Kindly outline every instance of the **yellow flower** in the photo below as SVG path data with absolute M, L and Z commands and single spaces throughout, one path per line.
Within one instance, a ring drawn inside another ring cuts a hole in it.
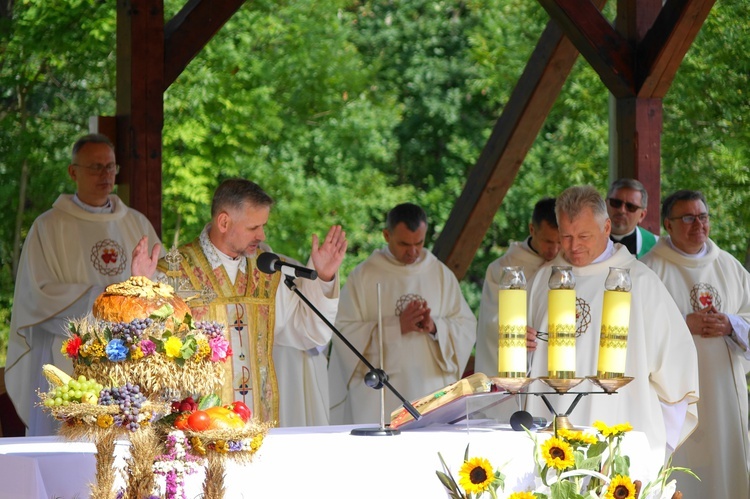
M 552 437 L 547 440 L 542 446 L 542 451 L 543 457 L 547 465 L 559 470 L 563 470 L 573 466 L 575 463 L 574 453 L 572 447 L 566 442 L 560 438 Z
M 608 487 L 605 499 L 634 499 L 636 496 L 636 489 L 630 478 L 627 476 L 618 475 L 613 478 Z
M 113 416 L 109 414 L 102 414 L 97 417 L 97 422 L 96 420 L 97 425 L 101 428 L 109 428 L 114 422 Z
M 258 451 L 257 450 L 261 445 L 263 441 L 263 434 L 257 434 L 252 440 L 250 444 L 250 447 L 252 451 L 253 452 Z
M 459 485 L 468 493 L 481 493 L 488 489 L 492 483 L 494 478 L 494 474 L 489 461 L 484 458 L 476 457 L 464 462 L 459 472 Z
M 561 428 L 558 431 L 558 436 L 562 438 L 567 441 L 573 445 L 591 445 L 597 443 L 598 439 L 595 435 L 578 431 Z
M 68 342 L 71 340 L 64 340 L 61 347 L 60 351 L 63 355 L 67 355 L 67 348 Z
M 198 437 L 193 436 L 190 440 L 190 442 L 193 448 L 197 453 L 201 455 L 205 455 L 206 454 L 206 450 L 201 439 Z
M 197 345 L 196 352 L 192 358 L 193 361 L 197 362 L 205 359 L 210 356 L 211 350 L 208 340 L 204 337 L 196 337 L 196 341 Z
M 104 345 L 98 341 L 94 341 L 94 342 L 83 345 L 79 351 L 81 356 L 86 357 L 99 358 L 105 356 L 105 352 Z
M 164 346 L 166 356 L 171 358 L 180 357 L 180 351 L 182 347 L 182 341 L 178 338 L 174 336 L 170 336 L 165 343 Z
M 510 499 L 535 499 L 535 497 L 533 493 L 529 492 L 514 492 L 507 498 Z
M 144 357 L 144 354 L 139 345 L 138 347 L 131 351 L 131 360 L 138 360 Z
M 592 425 L 605 437 L 615 437 L 620 436 L 627 432 L 633 430 L 632 426 L 628 423 L 618 424 L 612 427 L 607 426 L 606 424 L 601 421 L 596 421 Z
M 227 442 L 224 440 L 217 440 L 215 443 L 215 450 L 220 453 L 227 453 L 229 449 Z

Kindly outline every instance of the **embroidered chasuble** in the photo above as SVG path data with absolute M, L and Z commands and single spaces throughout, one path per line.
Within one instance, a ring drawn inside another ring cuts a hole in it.
M 275 297 L 280 281 L 281 273 L 265 274 L 257 268 L 255 259 L 247 258 L 247 273 L 238 272 L 235 283 L 232 283 L 223 266 L 212 269 L 197 240 L 180 248 L 182 256 L 181 269 L 195 290 L 210 288 L 218 296 L 206 305 L 201 298 L 189 301 L 194 320 L 212 320 L 227 326 L 232 353 L 231 362 L 227 362 L 227 379 L 232 381 L 224 384 L 221 394 L 222 403 L 228 403 L 240 399 L 249 406 L 257 417 L 264 421 L 279 422 L 279 395 L 272 354 L 274 341 L 275 311 Z

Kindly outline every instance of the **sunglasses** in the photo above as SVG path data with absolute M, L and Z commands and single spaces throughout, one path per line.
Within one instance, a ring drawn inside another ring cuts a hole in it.
M 614 198 L 608 198 L 608 202 L 611 207 L 615 209 L 620 209 L 624 204 L 628 212 L 633 213 L 640 209 L 643 209 L 643 207 L 627 202 Z

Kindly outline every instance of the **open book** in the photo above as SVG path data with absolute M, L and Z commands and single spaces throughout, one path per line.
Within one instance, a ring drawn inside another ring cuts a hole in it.
M 391 412 L 391 428 L 418 428 L 437 423 L 452 423 L 467 418 L 466 398 L 470 396 L 477 396 L 499 391 L 489 378 L 484 373 L 477 372 L 426 396 L 412 402 L 413 407 L 423 416 L 419 421 L 415 421 L 411 414 L 403 407 Z M 494 403 L 498 403 L 501 397 L 494 397 Z

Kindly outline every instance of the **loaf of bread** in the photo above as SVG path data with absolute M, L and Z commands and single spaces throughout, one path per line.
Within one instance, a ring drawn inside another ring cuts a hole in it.
M 98 296 L 94 303 L 92 313 L 96 319 L 117 323 L 122 322 L 128 323 L 135 319 L 142 319 L 147 318 L 167 305 L 171 306 L 171 319 L 178 324 L 183 321 L 185 315 L 190 313 L 190 309 L 184 301 L 173 292 L 173 288 L 167 284 L 154 282 L 144 276 L 136 276 L 130 278 L 126 281 L 108 286 L 102 294 Z

